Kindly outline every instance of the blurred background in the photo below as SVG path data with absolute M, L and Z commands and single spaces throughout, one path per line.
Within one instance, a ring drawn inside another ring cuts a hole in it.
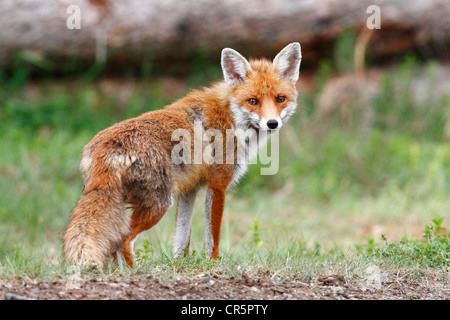
M 19 250 L 27 254 L 44 254 L 49 261 L 59 261 L 61 252 L 61 238 L 71 211 L 82 190 L 82 180 L 78 170 L 82 149 L 97 132 L 121 120 L 162 107 L 196 88 L 221 80 L 220 51 L 225 47 L 234 48 L 247 57 L 274 57 L 288 42 L 299 41 L 302 47 L 303 57 L 298 88 L 300 92 L 299 111 L 280 135 L 280 170 L 275 176 L 260 176 L 259 165 L 253 165 L 236 190 L 228 195 L 222 234 L 221 251 L 240 250 L 242 244 L 283 247 L 290 243 L 313 243 L 317 246 L 353 248 L 368 241 L 396 241 L 404 237 L 421 238 L 423 227 L 436 217 L 444 217 L 444 225 L 450 221 L 450 30 L 449 26 L 450 6 L 448 0 L 398 1 L 222 0 L 126 0 L 1 0 L 0 9 L 0 256 Z M 174 209 L 143 240 L 164 248 L 172 246 Z M 191 246 L 199 249 L 203 244 L 203 198 L 196 201 Z

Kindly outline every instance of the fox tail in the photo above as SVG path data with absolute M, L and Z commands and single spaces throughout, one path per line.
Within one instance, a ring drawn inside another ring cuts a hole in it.
M 118 187 L 104 186 L 103 187 L 92 189 L 88 191 L 84 191 L 72 211 L 69 222 L 63 236 L 64 258 L 66 263 L 74 263 L 81 266 L 90 266 L 98 267 L 102 269 L 106 266 L 110 255 L 115 255 L 120 250 L 123 237 L 129 233 L 130 229 L 130 219 L 125 210 L 125 204 L 123 195 Z

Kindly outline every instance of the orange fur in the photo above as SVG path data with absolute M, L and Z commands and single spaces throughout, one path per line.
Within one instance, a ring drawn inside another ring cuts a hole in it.
M 234 130 L 241 126 L 242 119 L 236 120 L 238 116 L 232 106 L 261 119 L 279 118 L 285 108 L 293 108 L 298 97 L 294 81 L 287 81 L 278 67 L 268 60 L 257 60 L 242 64 L 246 69 L 240 69 L 235 64 L 239 54 L 225 50 L 234 60 L 226 60 L 223 66 L 237 69 L 223 74 L 232 78 L 241 75 L 239 86 L 227 79 L 209 88 L 191 92 L 185 97 L 160 110 L 145 113 L 140 116 L 118 123 L 98 133 L 85 147 L 80 165 L 85 184 L 82 195 L 73 210 L 63 238 L 65 261 L 104 268 L 110 256 L 114 257 L 121 253 L 128 265 L 133 266 L 133 254 L 131 245 L 138 235 L 154 226 L 164 215 L 172 204 L 172 196 L 180 197 L 177 206 L 177 225 L 179 229 L 179 250 L 189 247 L 190 222 L 196 190 L 206 185 L 210 196 L 206 203 L 207 225 L 206 233 L 211 235 L 209 253 L 212 259 L 219 256 L 220 229 L 225 202 L 225 193 L 230 184 L 241 176 L 243 170 L 237 163 L 226 163 L 224 155 L 223 163 L 173 164 L 170 153 L 179 141 L 172 141 L 172 133 L 178 129 L 185 129 L 193 138 L 195 130 L 194 123 L 200 121 L 205 130 L 212 129 L 218 130 L 225 137 L 229 130 Z M 252 106 L 247 102 L 251 97 L 260 100 L 259 106 Z M 126 213 L 125 204 L 130 204 L 134 210 L 130 218 Z M 233 153 L 234 160 L 239 150 L 235 142 Z M 275 102 L 278 96 L 287 97 L 284 102 Z M 300 54 L 296 47 L 291 46 L 292 54 Z M 191 150 L 195 149 L 195 139 L 191 139 Z M 226 138 L 220 147 L 226 150 Z M 228 57 L 223 53 L 223 60 Z

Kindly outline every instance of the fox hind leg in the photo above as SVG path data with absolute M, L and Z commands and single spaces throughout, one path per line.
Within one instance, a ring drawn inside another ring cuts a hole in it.
M 157 210 L 136 206 L 131 216 L 131 229 L 130 233 L 123 238 L 122 247 L 122 255 L 125 261 L 130 267 L 134 267 L 134 259 L 133 246 L 134 242 L 139 234 L 151 228 L 159 222 L 166 212 L 168 208 Z
M 195 199 L 197 191 L 195 190 L 185 195 L 180 195 L 178 199 L 176 217 L 176 227 L 174 240 L 174 244 L 173 255 L 175 259 L 184 253 L 186 253 L 189 247 L 190 238 L 190 234 L 192 219 L 194 204 Z

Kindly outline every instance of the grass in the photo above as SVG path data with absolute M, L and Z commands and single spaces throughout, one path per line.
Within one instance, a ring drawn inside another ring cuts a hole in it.
M 176 262 L 171 260 L 172 240 L 174 232 L 174 208 L 170 211 L 156 227 L 138 239 L 136 250 L 139 267 L 123 272 L 136 273 L 187 274 L 215 270 L 231 274 L 266 272 L 268 277 L 294 275 L 305 279 L 330 272 L 340 272 L 352 279 L 373 264 L 382 268 L 405 269 L 417 275 L 423 267 L 448 271 L 449 264 L 450 238 L 444 224 L 449 222 L 450 164 L 450 147 L 444 133 L 450 99 L 448 95 L 427 95 L 420 100 L 413 99 L 412 74 L 424 69 L 431 89 L 436 65 L 432 63 L 422 64 L 409 56 L 397 67 L 382 76 L 378 93 L 371 98 L 365 111 L 376 115 L 372 122 L 355 121 L 356 125 L 348 126 L 338 113 L 331 114 L 323 127 L 311 128 L 317 114 L 319 96 L 332 73 L 349 65 L 340 55 L 339 61 L 323 63 L 316 78 L 316 90 L 302 95 L 300 112 L 281 134 L 280 171 L 275 176 L 260 176 L 260 165 L 253 165 L 236 190 L 228 195 L 223 222 L 220 259 L 214 261 L 206 260 L 203 251 L 204 220 L 203 215 L 204 192 L 200 194 L 195 206 L 190 254 Z M 91 73 L 86 80 L 74 81 L 68 79 L 57 84 L 52 80 L 31 81 L 28 68 L 19 65 L 12 74 L 1 73 L 0 79 L 0 178 L 0 277 L 24 275 L 34 278 L 58 274 L 65 275 L 71 272 L 61 262 L 61 237 L 71 210 L 82 190 L 82 182 L 77 169 L 82 149 L 96 132 L 118 121 L 164 105 L 185 92 L 185 88 L 168 97 L 158 79 L 138 81 L 124 97 L 121 90 L 108 88 Z M 191 86 L 207 85 L 207 79 L 220 77 L 220 70 L 215 67 L 202 68 L 194 63 L 193 72 L 185 81 Z M 349 42 L 347 34 L 339 47 L 344 53 Z

